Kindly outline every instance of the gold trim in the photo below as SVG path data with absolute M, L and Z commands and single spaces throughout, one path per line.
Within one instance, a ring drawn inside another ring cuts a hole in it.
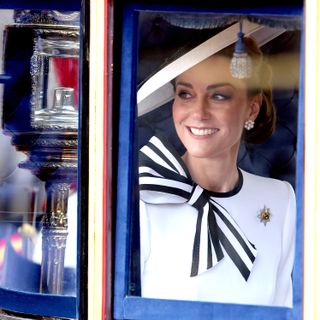
M 89 92 L 89 170 L 89 209 L 88 216 L 89 226 L 88 230 L 89 234 L 88 271 L 88 320 L 98 320 L 102 319 L 103 301 L 103 280 L 102 273 L 103 259 L 102 255 L 103 237 L 103 170 L 104 149 L 105 143 L 103 113 L 104 115 L 104 69 L 105 31 L 104 14 L 105 0 L 95 0 L 90 2 L 90 42 L 89 46 L 90 58 L 89 66 L 90 70 L 89 75 L 89 81 L 90 85 Z
M 305 15 L 306 37 L 305 42 L 306 46 L 305 55 L 305 154 L 304 209 L 304 279 L 303 302 L 303 320 L 320 319 L 320 278 L 319 274 L 320 270 L 320 235 L 319 231 L 320 221 L 320 192 L 319 188 L 320 184 L 320 149 L 319 145 L 320 141 L 320 102 L 319 98 L 320 84 L 320 2 L 316 0 L 305 0 Z

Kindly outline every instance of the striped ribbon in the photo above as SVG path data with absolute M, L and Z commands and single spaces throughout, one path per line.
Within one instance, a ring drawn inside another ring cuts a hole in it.
M 250 243 L 226 209 L 216 202 L 209 192 L 197 185 L 193 182 L 185 165 L 173 147 L 163 139 L 153 136 L 146 145 L 141 148 L 139 154 L 139 175 L 140 197 L 142 201 L 152 204 L 177 204 L 187 203 L 196 208 L 198 212 L 193 247 L 192 257 L 191 276 L 196 276 L 211 268 L 224 258 L 224 251 L 231 259 L 246 281 L 249 277 L 257 252 L 253 244 Z

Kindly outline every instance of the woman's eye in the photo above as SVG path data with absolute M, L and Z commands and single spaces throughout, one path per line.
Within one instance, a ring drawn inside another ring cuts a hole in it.
M 183 91 L 179 91 L 175 94 L 177 94 L 179 98 L 184 99 L 188 99 L 192 97 L 192 95 L 187 91 L 181 90 Z
M 227 95 L 219 93 L 216 93 L 212 95 L 211 98 L 212 99 L 217 101 L 221 101 L 228 100 L 230 97 Z

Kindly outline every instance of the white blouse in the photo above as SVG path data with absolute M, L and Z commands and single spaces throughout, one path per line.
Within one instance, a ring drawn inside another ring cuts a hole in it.
M 214 200 L 226 209 L 244 233 L 249 241 L 254 244 L 258 252 L 250 276 L 246 282 L 228 255 L 224 253 L 224 258 L 212 268 L 194 277 L 190 277 L 190 268 L 192 261 L 192 252 L 197 216 L 197 210 L 187 203 L 179 204 L 150 204 L 140 201 L 141 273 L 141 282 L 142 296 L 153 298 L 219 302 L 281 306 L 292 307 L 292 281 L 291 277 L 294 257 L 296 206 L 294 192 L 290 184 L 286 182 L 254 175 L 241 170 L 243 177 L 243 185 L 232 192 L 214 194 Z M 262 220 L 259 215 L 263 209 L 268 209 L 271 214 L 270 221 Z

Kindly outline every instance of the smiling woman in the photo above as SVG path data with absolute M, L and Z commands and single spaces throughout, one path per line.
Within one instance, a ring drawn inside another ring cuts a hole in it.
M 173 118 L 178 137 L 187 150 L 183 158 L 194 180 L 203 187 L 212 191 L 230 191 L 238 179 L 236 161 L 243 129 L 246 121 L 254 121 L 259 111 L 261 98 L 260 94 L 248 98 L 246 81 L 232 78 L 230 71 L 230 60 L 221 56 L 213 56 L 198 64 L 177 77 L 175 84 L 175 97 L 173 105 Z M 213 163 L 212 173 L 208 172 L 212 166 L 209 162 Z M 201 163 L 206 163 L 204 172 Z M 204 177 L 203 172 L 209 173 Z M 216 174 L 222 175 L 219 179 Z
M 143 143 L 139 153 L 141 291 L 143 297 L 167 299 L 221 302 L 292 307 L 292 281 L 291 276 L 293 267 L 296 209 L 294 190 L 288 182 L 252 174 L 240 168 L 238 164 L 239 149 L 242 142 L 260 143 L 269 138 L 275 127 L 275 108 L 271 96 L 271 72 L 254 40 L 240 38 L 243 48 L 242 55 L 248 54 L 246 65 L 250 72 L 234 71 L 230 66 L 232 56 L 230 52 L 237 51 L 237 46 L 228 44 L 226 48 L 221 47 L 202 59 L 177 72 L 172 79 L 168 79 L 173 85 L 172 117 L 176 135 L 182 147 L 179 151 L 167 137 L 156 131 L 149 141 Z

